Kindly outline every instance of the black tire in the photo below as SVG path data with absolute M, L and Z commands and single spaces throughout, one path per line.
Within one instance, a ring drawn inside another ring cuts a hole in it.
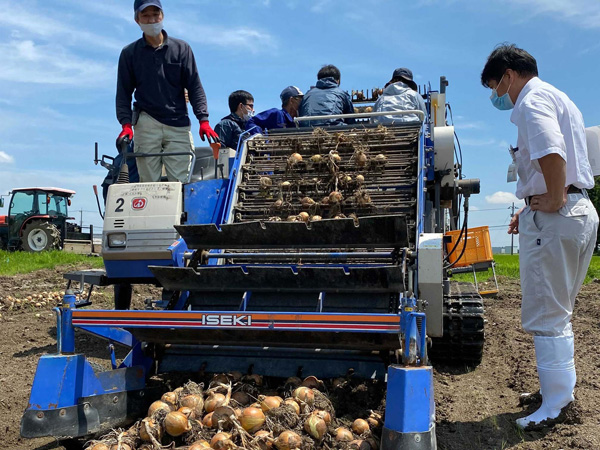
M 61 237 L 58 228 L 51 223 L 38 221 L 33 221 L 24 226 L 21 242 L 22 249 L 29 252 L 39 252 L 56 249 L 60 249 Z
M 483 300 L 476 290 L 474 285 L 470 283 L 461 283 L 451 282 L 451 293 L 444 298 L 443 337 L 432 338 L 432 346 L 429 351 L 429 355 L 433 362 L 454 366 L 477 367 L 482 361 L 485 338 L 484 329 L 484 313 Z
M 126 310 L 130 309 L 131 305 L 132 295 L 132 285 L 128 283 L 123 283 L 119 284 L 114 284 L 114 298 L 115 310 Z

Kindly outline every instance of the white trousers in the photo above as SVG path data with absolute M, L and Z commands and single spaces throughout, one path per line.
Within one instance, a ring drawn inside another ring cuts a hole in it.
M 161 179 L 163 163 L 169 181 L 175 181 L 186 182 L 189 174 L 191 157 L 186 155 L 168 156 L 171 152 L 186 152 L 195 150 L 190 126 L 184 127 L 176 127 L 165 125 L 153 118 L 145 112 L 141 112 L 134 128 L 134 152 L 157 154 L 157 157 L 141 157 L 136 159 L 140 178 L 140 182 L 157 182 Z
M 570 322 L 576 298 L 587 272 L 595 246 L 598 226 L 598 214 L 586 194 L 568 194 L 568 202 L 557 213 L 546 213 L 525 208 L 519 217 L 519 253 L 522 296 L 522 326 L 526 332 L 539 336 L 560 336 Z

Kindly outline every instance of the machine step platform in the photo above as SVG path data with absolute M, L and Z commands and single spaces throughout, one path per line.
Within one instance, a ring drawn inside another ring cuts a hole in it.
M 215 224 L 199 225 L 182 225 L 176 227 L 190 249 L 210 249 L 291 248 L 349 248 L 366 247 L 373 248 L 404 247 L 408 246 L 408 233 L 406 217 L 402 215 L 384 215 L 367 217 L 340 219 L 327 219 L 308 223 L 300 222 L 280 222 L 254 221 L 221 225 L 221 230 Z
M 196 269 L 150 266 L 150 269 L 164 288 L 175 291 L 186 290 L 190 291 L 237 292 L 251 291 L 258 292 L 320 292 L 347 293 L 366 292 L 375 293 L 400 291 L 404 288 L 402 270 L 397 266 L 369 267 L 368 268 L 287 266 L 277 265 L 238 265 L 234 266 L 200 266 Z

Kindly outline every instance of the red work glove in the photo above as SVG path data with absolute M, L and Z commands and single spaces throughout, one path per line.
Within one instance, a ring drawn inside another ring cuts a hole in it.
M 116 146 L 119 153 L 123 148 L 123 144 L 127 145 L 132 141 L 133 137 L 133 132 L 132 125 L 129 123 L 122 125 L 122 131 L 119 135 L 116 141 Z
M 212 128 L 211 128 L 208 120 L 205 120 L 200 122 L 200 128 L 199 133 L 202 140 L 205 141 L 205 135 L 209 142 L 211 142 L 211 138 L 214 142 L 218 142 L 219 140 L 218 136 Z

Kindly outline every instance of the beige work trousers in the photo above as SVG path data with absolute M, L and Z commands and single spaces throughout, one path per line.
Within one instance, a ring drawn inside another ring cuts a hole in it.
M 187 152 L 195 150 L 190 126 L 184 127 L 174 127 L 163 124 L 142 111 L 134 128 L 134 152 L 161 155 L 156 157 L 141 157 L 136 159 L 139 174 L 141 182 L 157 182 L 161 179 L 163 163 L 169 181 L 175 181 L 186 182 L 189 175 L 191 157 L 186 155 L 167 156 L 171 152 Z
M 570 323 L 576 298 L 587 272 L 595 246 L 598 226 L 598 215 L 593 205 L 585 193 L 568 195 L 568 202 L 556 213 L 533 211 L 527 206 L 519 216 L 519 252 L 522 299 L 521 319 L 524 330 L 531 334 L 541 336 L 560 336 Z

